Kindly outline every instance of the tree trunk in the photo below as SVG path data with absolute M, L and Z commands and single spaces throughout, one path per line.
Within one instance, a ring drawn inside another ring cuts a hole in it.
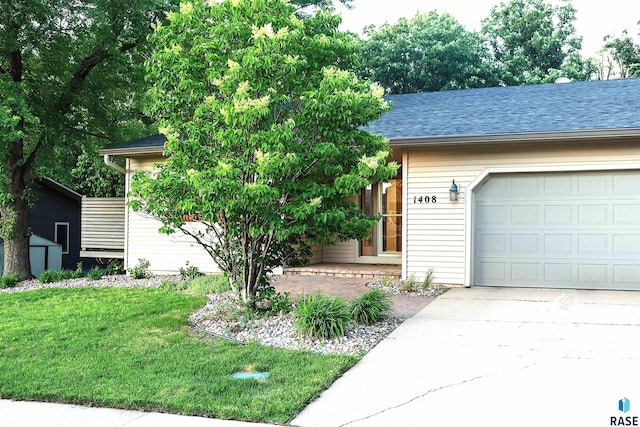
M 2 227 L 4 242 L 4 269 L 3 274 L 16 274 L 22 279 L 33 278 L 30 267 L 29 242 L 31 233 L 30 224 L 29 205 L 27 195 L 29 186 L 32 181 L 32 158 L 24 159 L 24 140 L 21 139 L 8 144 L 8 155 L 6 161 L 6 169 L 8 173 L 8 189 L 9 200 L 1 207 L 2 219 Z
M 15 215 L 15 221 L 13 225 L 13 233 L 8 237 L 4 237 L 4 275 L 11 274 L 15 274 L 24 279 L 33 277 L 31 272 L 29 250 L 30 233 L 28 204 L 23 200 L 23 196 L 21 201 L 16 203 L 11 214 Z

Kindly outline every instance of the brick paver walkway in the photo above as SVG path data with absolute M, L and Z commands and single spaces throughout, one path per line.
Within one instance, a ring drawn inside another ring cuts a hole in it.
M 278 292 L 289 292 L 292 298 L 296 299 L 308 294 L 315 292 L 320 292 L 325 295 L 334 296 L 341 296 L 349 300 L 354 299 L 368 290 L 365 284 L 372 279 L 362 278 L 334 277 L 307 275 L 284 275 L 279 277 L 272 283 Z M 436 298 L 426 297 L 414 295 L 392 295 L 391 297 L 394 307 L 394 316 L 405 319 L 413 316 Z

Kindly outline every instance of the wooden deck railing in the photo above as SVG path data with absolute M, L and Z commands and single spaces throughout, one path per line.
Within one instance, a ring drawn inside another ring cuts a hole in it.
M 91 258 L 124 258 L 125 224 L 125 198 L 96 198 L 82 197 L 81 220 L 81 256 Z

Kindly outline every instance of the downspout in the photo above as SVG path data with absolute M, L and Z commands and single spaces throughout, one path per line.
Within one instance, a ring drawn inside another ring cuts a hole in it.
M 105 154 L 103 158 L 104 158 L 104 163 L 108 166 L 116 170 L 124 175 L 126 173 L 125 169 L 111 161 L 111 159 L 110 155 L 106 154 Z

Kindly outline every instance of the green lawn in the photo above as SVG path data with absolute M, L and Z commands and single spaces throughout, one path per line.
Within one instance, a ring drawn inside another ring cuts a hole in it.
M 298 413 L 304 405 L 355 363 L 355 357 L 316 354 L 278 349 L 251 344 L 244 346 L 194 335 L 185 324 L 189 314 L 205 304 L 205 298 L 150 289 L 91 288 L 87 289 L 48 289 L 0 295 L 0 397 L 86 404 L 275 423 L 285 423 Z M 229 379 L 229 375 L 249 365 L 253 365 L 257 371 L 269 371 L 270 377 L 265 381 Z

